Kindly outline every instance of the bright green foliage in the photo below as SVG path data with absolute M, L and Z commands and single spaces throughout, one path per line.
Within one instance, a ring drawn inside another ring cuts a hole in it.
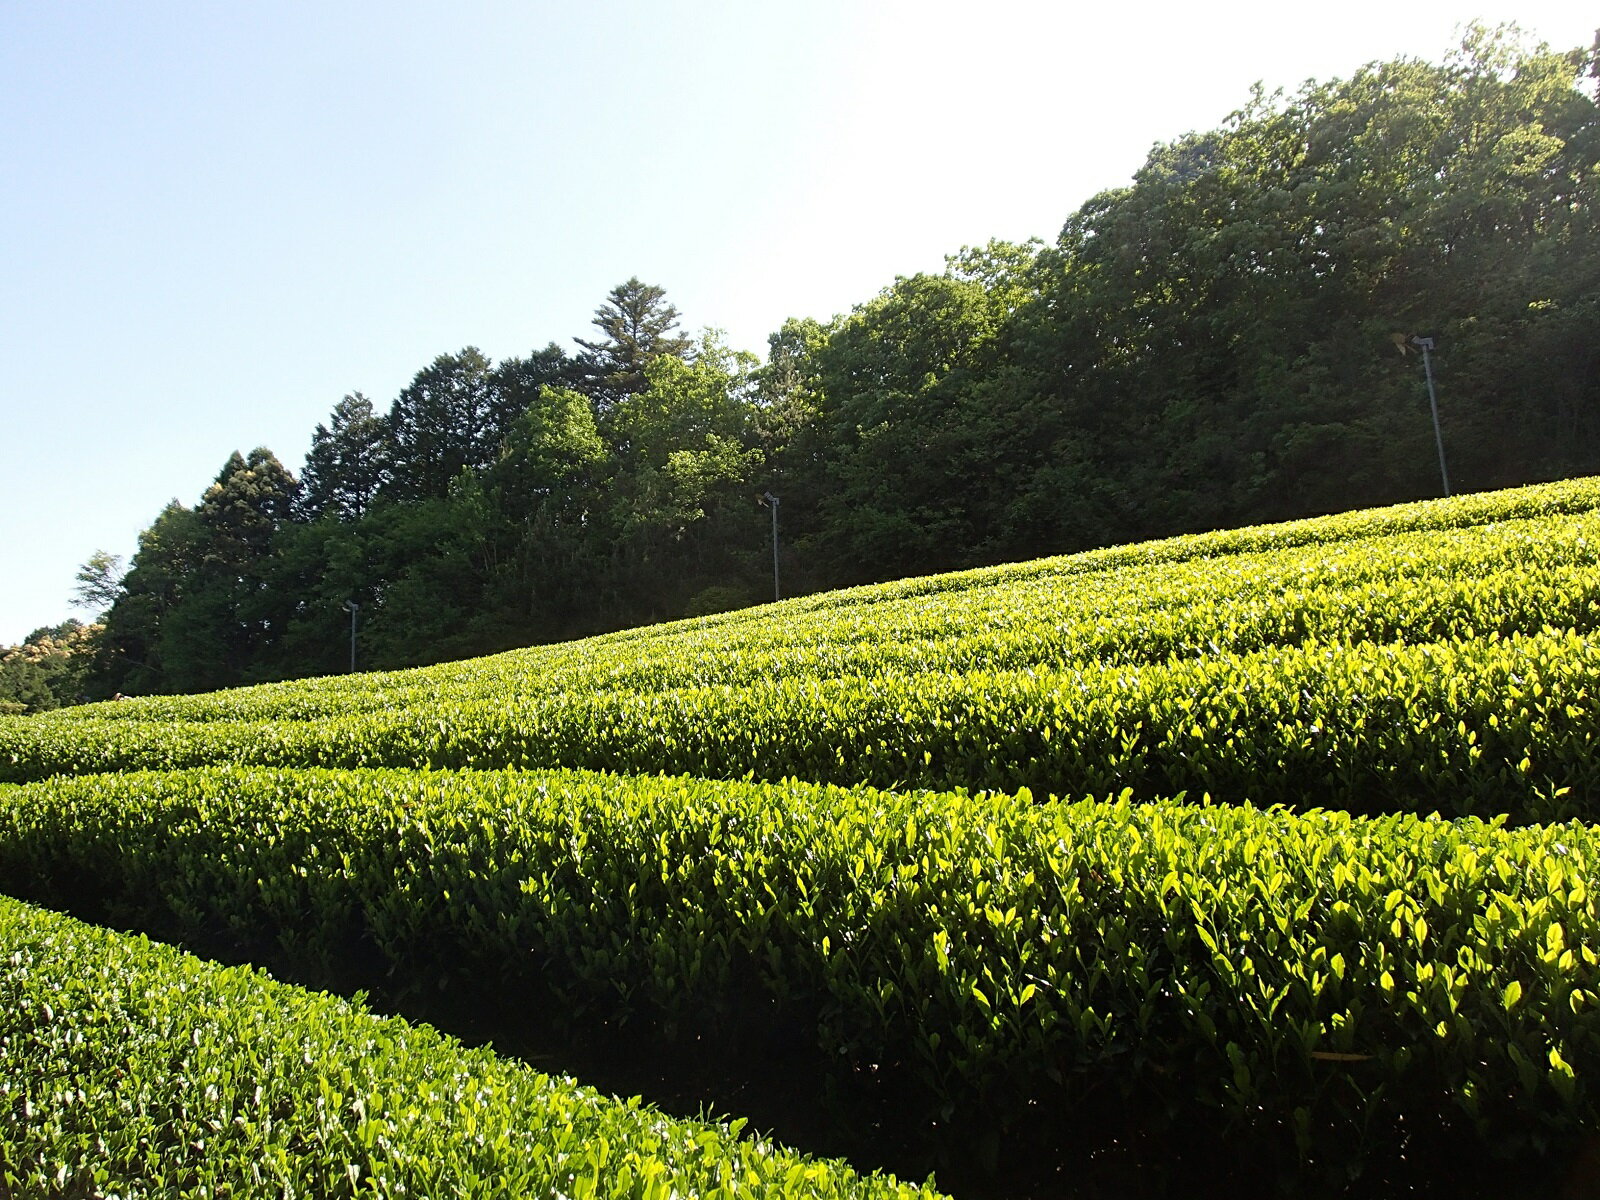
M 1596 1119 L 1594 830 L 1533 823 L 1594 816 L 1600 773 L 1592 742 L 1600 677 L 1600 481 L 1586 480 L 1142 545 L 875 587 L 433 668 L 102 705 L 0 722 L 0 774 L 35 783 L 0 790 L 0 876 L 11 890 L 92 916 L 424 1006 L 471 994 L 575 1036 L 616 1023 L 752 1060 L 797 1030 L 844 1123 L 888 1098 L 925 1139 L 980 1160 L 1072 1161 L 1064 1146 L 1163 1145 L 1188 1131 L 1291 1173 L 1429 1160 L 1403 1130 L 1437 1130 L 1438 1145 L 1492 1147 L 1514 1157 L 1561 1146 Z M 700 779 L 416 770 L 507 766 L 696 774 Z M 163 774 L 67 778 L 141 766 Z M 952 788 L 899 795 L 862 785 Z M 1066 805 L 1048 796 L 1124 796 Z
M 650 1020 L 683 1036 L 757 1045 L 769 1027 L 797 1024 L 834 1063 L 846 1105 L 850 1081 L 873 1064 L 898 1064 L 907 1085 L 900 1102 L 967 1140 L 1012 1136 L 1033 1105 L 1070 1114 L 1097 1102 L 1250 1127 L 1278 1154 L 1328 1161 L 1384 1146 L 1396 1122 L 1430 1122 L 1504 1144 L 1581 1129 L 1597 1116 L 1590 1081 L 1600 1066 L 1599 916 L 1592 891 L 1600 834 L 1579 824 L 1511 831 L 1494 824 L 1127 801 L 1038 806 L 1028 797 L 919 794 L 611 776 L 219 771 L 54 781 L 0 792 L 0 873 L 16 888 L 185 939 L 224 929 L 233 949 L 266 946 L 300 972 L 325 972 L 358 943 L 377 949 L 373 986 L 491 989 L 514 1011 Z
M 252 970 L 220 968 L 147 941 L 119 936 L 0 899 L 0 1196 L 212 1197 L 238 1195 L 345 1197 L 579 1197 L 665 1200 L 668 1196 L 934 1197 L 931 1186 L 919 1189 L 795 1155 L 760 1139 L 739 1140 L 741 1122 L 719 1126 L 674 1121 L 635 1101 L 617 1102 L 398 1020 L 379 1020 L 357 1005 L 278 984 Z
M 0 714 L 14 715 L 46 711 L 56 707 L 57 702 L 50 688 L 44 671 L 38 663 L 14 656 L 11 647 L 0 651 Z
M 1518 823 L 1589 814 L 1600 776 L 1591 745 L 1594 697 L 1600 690 L 1600 645 L 1573 633 L 1551 633 L 1480 644 L 1435 643 L 1412 647 L 1323 645 L 1141 668 L 1095 667 L 838 679 L 801 678 L 645 693 L 476 698 L 314 720 L 177 722 L 0 720 L 0 753 L 13 780 L 50 774 L 237 763 L 277 765 L 482 767 L 563 765 L 645 772 L 690 772 L 719 778 L 800 776 L 823 781 L 894 786 L 1028 787 L 1038 794 L 1075 795 L 1132 788 L 1142 795 L 1205 792 L 1219 800 L 1344 807 L 1363 812 L 1408 811 L 1511 815 Z
M 946 665 L 970 662 L 1019 666 L 1105 656 L 1141 658 L 1116 649 L 1101 627 L 1173 622 L 1162 610 L 1184 609 L 1192 632 L 1187 642 L 1164 639 L 1155 655 L 1214 650 L 1216 626 L 1246 620 L 1228 602 L 1238 594 L 1260 599 L 1291 588 L 1296 594 L 1283 608 L 1309 603 L 1325 612 L 1319 627 L 1353 641 L 1395 636 L 1419 641 L 1443 633 L 1479 632 L 1436 622 L 1419 626 L 1407 611 L 1427 582 L 1447 593 L 1471 588 L 1482 556 L 1509 588 L 1522 563 L 1583 571 L 1594 559 L 1587 519 L 1600 505 L 1600 479 L 1581 480 L 1114 547 L 1061 557 L 873 585 L 790 600 L 778 606 L 620 632 L 565 645 L 533 647 L 501 656 L 416 670 L 277 684 L 191 697 L 144 697 L 124 704 L 73 709 L 63 720 L 304 719 L 475 690 L 483 694 L 510 680 L 519 692 L 663 687 L 676 683 L 711 683 L 772 673 L 770 661 L 741 674 L 724 666 L 782 647 L 794 658 L 788 674 L 878 674 L 877 657 L 912 639 L 943 642 L 948 650 L 1001 622 L 1030 635 L 1045 625 L 1047 644 L 1031 656 L 1002 662 L 981 654 L 945 655 Z M 1342 595 L 1348 608 L 1386 577 L 1415 582 L 1387 606 L 1365 602 L 1386 624 L 1375 627 L 1356 611 L 1328 612 Z M 842 643 L 855 647 L 845 661 L 805 662 L 809 647 Z M 1254 564 L 1242 556 L 1283 552 Z
M 1388 811 L 1507 814 L 1517 823 L 1590 813 L 1600 774 L 1588 741 L 1600 679 L 1597 485 L 1582 482 L 1160 543 L 811 598 L 779 606 L 422 670 L 86 708 L 42 721 L 0 721 L 0 775 L 16 780 L 74 771 L 230 763 L 344 766 L 564 766 L 899 786 L 1029 788 L 1040 795 L 1207 793 L 1220 800 Z

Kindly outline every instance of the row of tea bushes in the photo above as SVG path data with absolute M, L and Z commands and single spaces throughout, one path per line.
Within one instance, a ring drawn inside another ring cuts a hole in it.
M 844 1118 L 864 1087 L 888 1094 L 930 1134 L 1025 1157 L 1165 1127 L 1245 1129 L 1243 1145 L 1266 1160 L 1349 1164 L 1406 1154 L 1405 1129 L 1521 1151 L 1594 1127 L 1600 1052 L 1594 876 L 1600 833 L 1580 824 L 1510 830 L 1497 824 L 1124 801 L 1037 805 L 1027 797 L 915 794 L 578 774 L 222 770 L 57 780 L 0 790 L 0 878 L 23 895 L 174 938 L 204 938 L 318 978 L 363 961 L 371 978 L 346 984 L 491 998 L 512 1020 L 635 1022 L 753 1056 L 775 1036 L 799 1036 L 834 1076 Z M 75 991 L 57 1011 L 92 1003 Z
M 739 1127 L 674 1121 L 636 1102 L 619 1102 L 397 1019 L 379 1019 L 357 1005 L 274 982 L 253 969 L 219 967 L 143 939 L 118 935 L 0 898 L 0 1196 L 38 1198 L 301 1196 L 327 1200 L 385 1197 L 570 1197 L 666 1200 L 670 1197 L 931 1198 L 935 1193 L 797 1155 L 761 1139 L 741 1139 Z
M 1422 532 L 1456 530 L 1504 522 L 1585 513 L 1600 509 L 1600 477 L 1591 477 L 1345 512 L 1278 523 L 1231 528 L 1096 549 L 1063 556 L 863 586 L 807 598 L 811 605 L 826 607 L 872 603 L 1034 574 L 1075 574 L 1138 566 L 1183 563 L 1191 560 Z
M 424 705 L 315 722 L 42 722 L 32 718 L 0 719 L 0 779 L 23 781 L 57 774 L 245 763 L 292 766 L 573 767 L 775 780 L 786 777 L 884 787 L 1030 789 L 1037 795 L 1109 794 L 1131 787 L 1141 798 L 1184 793 L 1265 804 L 1509 817 L 1514 824 L 1593 816 L 1600 772 L 1592 741 L 1600 690 L 1600 640 L 1568 630 L 1533 635 L 1409 646 L 1314 642 L 1246 655 L 1220 653 L 1155 665 L 841 679 L 778 678 L 741 686 L 488 700 L 440 695 Z
M 313 719 L 434 702 L 548 698 L 605 691 L 659 691 L 701 686 L 742 686 L 769 680 L 1066 668 L 1086 663 L 1136 666 L 1203 654 L 1241 654 L 1321 640 L 1418 643 L 1535 633 L 1546 625 L 1591 631 L 1600 612 L 1600 515 L 1586 512 L 1512 520 L 1486 526 L 1394 533 L 1215 556 L 1076 569 L 1079 559 L 1059 560 L 1054 571 L 1035 563 L 975 575 L 962 586 L 847 604 L 795 601 L 720 622 L 687 622 L 416 671 L 240 689 L 201 697 L 154 697 L 60 712 L 48 721 Z

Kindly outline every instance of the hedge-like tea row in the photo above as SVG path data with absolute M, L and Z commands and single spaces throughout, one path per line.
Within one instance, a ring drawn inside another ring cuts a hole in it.
M 1502 522 L 1590 512 L 1600 508 L 1600 477 L 1592 477 L 1346 512 L 1279 523 L 1233 528 L 1085 551 L 1069 555 L 864 586 L 807 598 L 813 605 L 834 606 L 912 596 L 1029 574 L 1093 572 L 1130 566 L 1180 563 L 1196 559 L 1303 546 L 1331 545 L 1356 539 L 1468 528 Z
M 842 604 L 798 601 L 718 623 L 688 622 L 408 672 L 239 689 L 202 697 L 150 698 L 55 713 L 46 721 L 312 719 L 421 704 L 540 699 L 613 690 L 638 693 L 704 686 L 741 686 L 770 680 L 1067 668 L 1090 663 L 1137 666 L 1204 654 L 1241 654 L 1316 641 L 1423 643 L 1535 633 L 1547 625 L 1592 632 L 1600 618 L 1600 516 L 1588 511 L 1453 530 L 1413 532 L 1224 555 L 1076 570 L 1077 559 L 1003 569 L 941 591 Z
M 341 766 L 568 767 L 772 779 L 793 777 L 851 785 L 988 788 L 1070 796 L 1132 790 L 1141 797 L 1185 793 L 1253 803 L 1510 817 L 1514 823 L 1594 816 L 1600 792 L 1600 759 L 1592 747 L 1600 689 L 1600 638 L 1553 630 L 1539 635 L 1410 646 L 1310 644 L 1246 655 L 1215 654 L 1157 665 L 829 680 L 785 677 L 739 687 L 435 703 L 317 722 L 0 721 L 0 779 L 29 780 L 47 775 L 229 763 Z
M 1008 1154 L 1050 1153 L 1102 1120 L 1120 1138 L 1133 1126 L 1245 1127 L 1251 1153 L 1345 1165 L 1407 1151 L 1400 1130 L 1450 1130 L 1460 1144 L 1516 1147 L 1593 1126 L 1600 1043 L 1595 887 L 1600 833 L 1580 824 L 1510 830 L 1491 824 L 1163 804 L 1035 804 L 1025 797 L 912 794 L 611 776 L 210 770 L 190 773 L 71 779 L 0 789 L 0 879 L 35 897 L 179 937 L 220 936 L 315 971 L 374 954 L 371 983 L 491 994 L 517 1015 L 595 1012 L 728 1042 L 734 1054 L 796 1027 L 832 1068 L 842 1095 L 879 1068 L 926 1130 Z M 92 1003 L 76 990 L 57 1011 Z
M 0 1195 L 11 1197 L 307 1196 L 319 1198 L 568 1196 L 665 1200 L 669 1197 L 933 1197 L 932 1186 L 917 1189 L 738 1136 L 739 1128 L 674 1121 L 635 1102 L 618 1102 L 396 1019 L 380 1020 L 355 1005 L 273 982 L 254 970 L 221 968 L 148 941 L 110 933 L 0 898 Z

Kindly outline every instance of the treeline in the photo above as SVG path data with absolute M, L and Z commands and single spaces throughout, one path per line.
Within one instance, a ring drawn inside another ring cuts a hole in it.
M 1442 485 L 1417 337 L 1430 336 L 1451 486 L 1461 492 L 1600 471 L 1600 242 L 1596 226 L 1600 133 L 1595 50 L 1556 52 L 1476 27 L 1441 64 L 1399 59 L 1287 95 L 1257 93 L 1218 128 L 1157 146 L 1129 185 L 1092 198 L 1051 243 L 993 244 L 952 255 L 944 272 L 903 278 L 833 322 L 793 319 L 772 335 L 764 364 L 708 333 L 691 340 L 661 288 L 629 279 L 596 310 L 597 336 L 494 363 L 472 347 L 436 358 L 383 410 L 354 392 L 316 429 L 298 481 L 268 449 L 232 455 L 194 508 L 172 502 L 148 528 L 120 582 L 103 557 L 85 586 L 110 598 L 84 693 L 187 691 L 347 669 L 352 602 L 363 669 L 424 663 L 757 602 L 772 595 L 771 521 L 759 498 L 779 496 L 784 593 L 1437 495 Z
M 36 628 L 21 644 L 11 647 L 0 646 L 0 715 L 12 715 L 49 710 L 84 699 L 88 690 L 88 674 L 99 648 L 103 626 L 69 619 L 59 625 Z

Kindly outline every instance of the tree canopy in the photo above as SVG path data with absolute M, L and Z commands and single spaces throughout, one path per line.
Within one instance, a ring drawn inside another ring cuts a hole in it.
M 693 341 L 686 335 L 675 333 L 680 318 L 677 308 L 665 300 L 665 289 L 644 283 L 634 277 L 612 289 L 606 301 L 596 309 L 593 323 L 605 336 L 596 340 L 573 339 L 583 349 L 578 363 L 586 389 L 602 412 L 647 388 L 645 369 L 652 360 L 663 355 L 680 357 L 688 353 Z
M 356 391 L 315 432 L 298 482 L 267 449 L 232 456 L 192 510 L 174 501 L 147 530 L 120 581 L 108 557 L 79 576 L 87 598 L 108 609 L 90 692 L 178 690 L 343 669 L 348 661 L 348 600 L 361 604 L 362 663 L 381 668 L 478 653 L 754 601 L 770 593 L 769 491 L 782 497 L 784 594 L 1150 537 L 1418 498 L 1440 491 L 1427 391 L 1411 337 L 1430 335 L 1451 483 L 1465 491 L 1600 471 L 1600 115 L 1595 96 L 1596 52 L 1532 46 L 1513 29 L 1472 28 L 1440 63 L 1400 58 L 1283 94 L 1255 90 L 1225 122 L 1155 147 L 1129 182 L 1082 203 L 1050 242 L 994 243 L 953 253 L 942 272 L 905 276 L 833 320 L 791 319 L 771 336 L 765 363 L 728 348 L 713 331 L 691 338 L 662 287 L 632 278 L 612 289 L 594 313 L 596 335 L 496 363 L 471 346 L 425 365 L 382 415 Z M 35 688 L 20 667 L 11 691 Z

